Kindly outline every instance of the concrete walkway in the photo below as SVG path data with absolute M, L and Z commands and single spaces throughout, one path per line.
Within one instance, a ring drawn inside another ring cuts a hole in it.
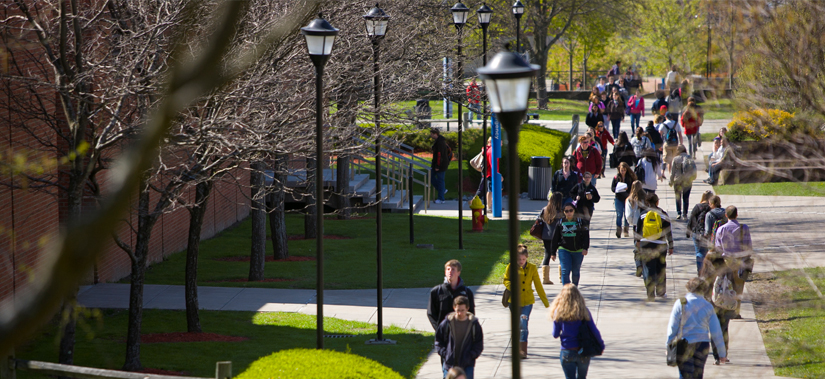
M 685 223 L 675 221 L 676 254 L 668 258 L 668 300 L 646 303 L 642 280 L 634 276 L 631 239 L 615 237 L 615 216 L 609 182 L 616 170 L 607 170 L 608 178 L 597 181 L 602 200 L 597 204 L 592 225 L 590 252 L 584 261 L 580 286 L 607 346 L 604 355 L 593 359 L 590 368 L 590 378 L 677 378 L 677 370 L 665 365 L 665 348 L 666 328 L 673 303 L 685 293 L 684 284 L 696 274 L 692 243 L 684 237 Z M 761 271 L 825 265 L 822 243 L 818 235 L 825 225 L 825 198 L 763 197 L 722 196 L 724 206 L 732 204 L 739 206 L 741 220 L 752 227 L 755 248 L 762 253 L 755 269 Z M 201 308 L 210 310 L 279 311 L 315 314 L 315 290 L 200 287 L 199 292 Z M 499 304 L 503 285 L 475 286 L 477 312 L 484 330 L 485 350 L 476 367 L 476 378 L 508 378 L 510 374 L 510 349 L 509 312 Z M 706 378 L 775 378 L 754 315 L 752 303 L 745 301 L 742 305 L 742 320 L 732 320 L 730 327 L 730 364 L 722 366 L 706 365 Z M 552 327 L 545 308 L 538 301 L 531 316 L 529 358 L 522 363 L 523 377 L 563 377 L 558 359 L 560 341 L 552 339 Z M 384 289 L 384 324 L 432 332 L 425 314 L 428 288 Z M 376 323 L 375 290 L 325 290 L 325 316 Z M 99 308 L 128 308 L 128 284 L 101 284 L 82 288 L 78 299 L 83 306 Z M 157 309 L 184 309 L 183 286 L 146 285 L 144 307 Z M 441 378 L 438 356 L 432 352 L 418 373 L 418 378 Z M 660 207 L 675 216 L 675 202 L 672 190 L 664 184 L 659 184 Z M 520 204 L 520 218 L 533 219 L 545 202 L 524 200 Z M 430 208 L 429 214 L 457 216 L 457 200 Z M 700 182 L 707 176 L 701 172 L 692 190 L 692 203 L 697 202 L 701 193 L 710 187 Z M 558 284 L 544 286 L 551 300 L 562 286 Z

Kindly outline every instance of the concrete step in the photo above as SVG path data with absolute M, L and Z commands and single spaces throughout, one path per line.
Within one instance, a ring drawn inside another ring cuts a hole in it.
M 355 197 L 359 197 L 364 198 L 365 202 L 370 200 L 367 198 L 373 198 L 376 190 L 376 184 L 374 180 L 368 180 L 365 182 L 355 190 Z
M 369 181 L 370 179 L 368 174 L 357 174 L 349 181 L 348 192 L 350 193 L 355 192 Z
M 423 196 L 419 195 L 413 195 L 413 212 L 414 212 L 423 206 Z M 403 201 L 400 207 L 391 210 L 392 213 L 404 213 L 409 212 L 409 201 Z

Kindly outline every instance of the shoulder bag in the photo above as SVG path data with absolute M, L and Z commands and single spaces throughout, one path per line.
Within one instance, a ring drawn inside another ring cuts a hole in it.
M 602 355 L 603 351 L 599 342 L 595 335 L 591 329 L 589 321 L 583 320 L 579 328 L 577 336 L 579 343 L 580 349 L 577 353 L 581 356 L 588 357 L 598 356 Z
M 680 300 L 682 305 L 682 309 L 680 323 L 676 338 L 668 344 L 667 351 L 667 366 L 677 366 L 685 361 L 686 357 L 688 343 L 686 339 L 683 338 L 683 328 L 686 318 L 687 311 L 686 310 L 686 298 L 682 297 Z
M 537 239 L 541 240 L 542 238 L 542 233 L 545 226 L 545 223 L 541 219 L 537 219 L 533 225 L 530 230 L 530 235 Z
M 482 151 L 478 153 L 475 157 L 470 160 L 470 163 L 471 167 L 480 172 L 483 170 L 484 166 L 484 151 L 482 148 Z

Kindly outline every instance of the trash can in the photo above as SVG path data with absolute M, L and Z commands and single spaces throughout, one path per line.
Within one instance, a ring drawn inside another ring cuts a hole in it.
M 531 163 L 528 169 L 528 195 L 531 200 L 546 200 L 547 194 L 550 190 L 553 172 L 553 168 L 550 162 L 550 157 L 540 156 L 533 156 L 531 159 Z

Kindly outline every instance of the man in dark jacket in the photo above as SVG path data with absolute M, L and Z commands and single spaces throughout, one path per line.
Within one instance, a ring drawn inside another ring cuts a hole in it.
M 461 269 L 461 263 L 455 259 L 448 261 L 445 265 L 445 282 L 432 288 L 430 292 L 427 313 L 429 320 L 434 330 L 438 329 L 438 326 L 453 309 L 453 302 L 456 297 L 461 296 L 467 297 L 469 302 L 468 309 L 470 313 L 475 313 L 473 292 L 469 288 L 465 287 L 463 282 L 460 277 Z
M 657 90 L 654 95 L 658 98 L 653 102 L 651 109 L 651 113 L 654 115 L 659 115 L 662 106 L 666 107 L 667 110 L 668 103 L 666 99 L 665 92 L 661 90 Z
M 445 175 L 450 163 L 452 156 L 451 151 L 444 137 L 440 135 L 440 130 L 433 128 L 430 129 L 431 137 L 435 141 L 432 147 L 432 153 L 433 155 L 431 164 L 432 172 L 432 183 L 436 190 L 437 194 L 436 204 L 440 204 L 444 202 L 444 196 L 446 192 Z
M 670 219 L 666 212 L 659 208 L 659 198 L 655 193 L 648 196 L 648 203 L 651 207 L 643 214 L 637 222 L 636 230 L 637 236 L 637 246 L 643 265 L 643 272 L 648 301 L 654 301 L 656 296 L 667 299 L 666 286 L 666 263 L 667 255 L 672 255 L 674 247 Z
M 459 367 L 464 370 L 467 379 L 473 379 L 475 362 L 483 350 L 483 332 L 479 322 L 472 312 L 469 312 L 469 299 L 463 296 L 459 296 L 454 301 L 453 305 L 454 313 L 450 313 L 438 326 L 436 330 L 435 343 L 436 350 L 442 359 L 442 368 L 445 378 L 452 367 Z
M 589 222 L 592 217 L 595 205 L 594 204 L 600 202 L 600 196 L 592 181 L 592 174 L 588 172 L 584 172 L 584 180 L 573 187 L 570 192 L 570 197 L 577 202 L 576 203 L 577 212 L 582 215 L 585 220 Z

